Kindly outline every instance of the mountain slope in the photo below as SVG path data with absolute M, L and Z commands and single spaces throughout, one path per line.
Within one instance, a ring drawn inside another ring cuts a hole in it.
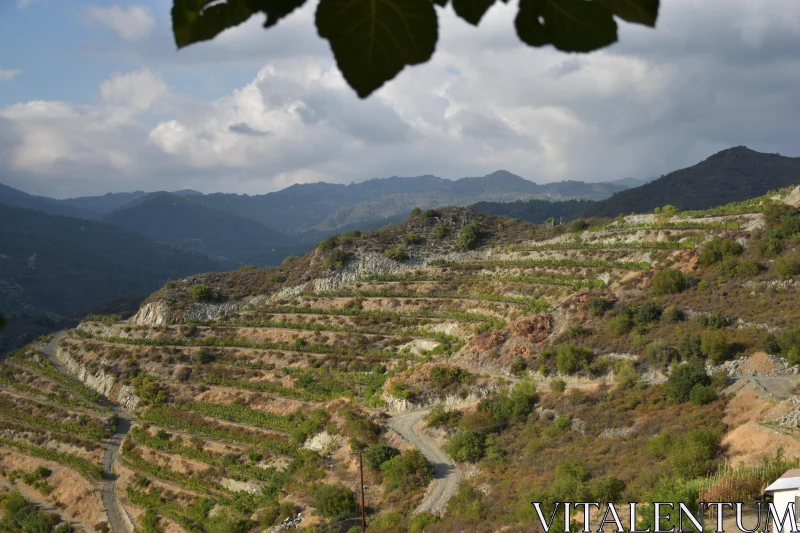
M 145 238 L 98 222 L 46 214 L 33 210 L 0 205 L 0 311 L 5 313 L 52 314 L 66 315 L 88 308 L 99 301 L 117 298 L 142 297 L 170 279 L 215 269 L 215 265 L 209 258 L 155 243 Z
M 116 193 L 109 193 L 99 196 L 89 196 L 72 198 L 60 200 L 59 203 L 92 213 L 96 216 L 103 215 L 121 207 L 127 203 L 142 197 L 146 195 L 146 192 L 139 190 L 139 191 Z
M 162 192 L 150 194 L 127 204 L 103 217 L 104 222 L 144 235 L 158 242 L 175 246 L 188 251 L 201 252 L 221 262 L 223 266 L 234 267 L 249 262 L 253 254 L 260 254 L 273 248 L 290 245 L 288 237 L 276 231 L 269 229 L 254 221 L 202 205 L 187 197 Z
M 791 185 L 800 181 L 800 159 L 758 152 L 740 146 L 721 151 L 694 166 L 675 171 L 657 180 L 636 188 L 617 193 L 606 200 L 600 202 L 587 213 L 596 216 L 616 216 L 621 213 L 648 212 L 656 207 L 671 204 L 683 209 L 703 209 L 713 206 L 760 196 L 771 190 Z
M 61 201 L 47 197 L 32 195 L 0 183 L 0 204 L 28 209 L 31 209 L 54 215 L 68 216 L 80 218 L 93 218 L 91 212 L 76 205 L 65 204 Z

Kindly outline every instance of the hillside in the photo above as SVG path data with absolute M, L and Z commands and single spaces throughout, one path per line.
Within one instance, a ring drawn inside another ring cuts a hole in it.
M 671 204 L 683 209 L 705 209 L 713 206 L 760 196 L 771 190 L 792 185 L 800 179 L 800 159 L 773 154 L 760 153 L 740 146 L 721 151 L 694 166 L 672 172 L 645 185 L 614 194 L 611 198 L 601 201 L 587 212 L 587 216 L 604 216 L 615 217 L 621 213 L 650 212 L 656 207 Z
M 520 219 L 537 224 L 542 224 L 551 218 L 556 222 L 568 222 L 583 217 L 590 208 L 594 207 L 596 203 L 588 200 L 551 201 L 531 199 L 511 202 L 480 202 L 470 206 L 475 210 L 486 213 Z
M 0 312 L 11 315 L 25 314 L 43 317 L 67 316 L 80 311 L 87 311 L 104 301 L 119 298 L 142 298 L 167 280 L 214 269 L 214 263 L 207 257 L 182 251 L 152 242 L 143 237 L 123 231 L 111 226 L 81 219 L 49 215 L 31 210 L 0 205 Z
M 68 216 L 80 218 L 91 218 L 90 212 L 75 206 L 65 204 L 58 200 L 45 197 L 32 195 L 0 183 L 0 204 L 16 207 L 34 210 L 53 215 Z
M 288 236 L 267 228 L 249 219 L 207 207 L 182 196 L 163 192 L 149 194 L 130 202 L 102 217 L 104 222 L 145 236 L 156 241 L 186 250 L 205 254 L 218 262 L 222 268 L 235 268 L 244 264 L 256 262 L 261 265 L 278 263 L 290 251 L 276 250 L 292 244 Z
M 800 278 L 800 188 L 698 212 L 638 215 L 586 224 L 542 226 L 459 208 L 414 211 L 404 222 L 373 232 L 354 231 L 324 239 L 313 251 L 270 269 L 249 268 L 197 275 L 170 282 L 151 295 L 132 318 L 98 317 L 13 355 L 0 369 L 0 474 L 27 494 L 54 504 L 65 521 L 126 529 L 126 516 L 141 530 L 195 533 L 281 531 L 297 527 L 310 533 L 348 529 L 357 525 L 358 451 L 362 449 L 370 532 L 537 531 L 531 501 L 682 501 L 754 501 L 767 483 L 800 462 L 800 412 L 793 393 L 800 382 L 800 301 L 796 293 Z M 86 495 L 76 504 L 71 487 Z

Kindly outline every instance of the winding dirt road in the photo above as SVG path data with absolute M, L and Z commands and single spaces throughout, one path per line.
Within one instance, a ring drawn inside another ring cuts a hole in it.
M 121 443 L 125 436 L 130 430 L 134 419 L 133 415 L 122 409 L 117 403 L 110 405 L 113 414 L 117 416 L 118 421 L 116 430 L 109 438 L 105 446 L 103 465 L 101 496 L 104 509 L 107 516 L 109 525 L 113 533 L 130 533 L 131 529 L 123 516 L 123 512 L 116 496 L 116 476 L 114 469 Z M 58 333 L 47 343 L 43 347 L 43 351 L 55 368 L 65 375 L 72 376 L 56 356 L 56 347 L 59 341 L 67 335 L 63 331 Z
M 396 415 L 388 420 L 388 426 L 397 432 L 408 442 L 416 447 L 434 466 L 434 481 L 433 486 L 423 500 L 415 510 L 414 514 L 425 512 L 436 514 L 441 513 L 451 497 L 456 491 L 463 477 L 456 465 L 431 439 L 420 432 L 417 427 L 424 417 L 431 410 L 419 410 Z

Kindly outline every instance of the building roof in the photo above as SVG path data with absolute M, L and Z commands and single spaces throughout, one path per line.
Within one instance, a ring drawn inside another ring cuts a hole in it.
M 764 492 L 773 492 L 787 490 L 793 490 L 800 489 L 800 469 L 791 469 L 786 471 L 783 475 L 766 488 Z

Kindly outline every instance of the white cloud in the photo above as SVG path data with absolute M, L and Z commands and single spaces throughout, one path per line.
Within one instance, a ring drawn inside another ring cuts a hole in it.
M 148 37 L 156 26 L 155 20 L 147 6 L 139 5 L 131 6 L 126 9 L 117 5 L 106 7 L 88 6 L 86 12 L 90 23 L 104 26 L 112 30 L 120 37 L 128 41 L 140 41 Z
M 800 82 L 800 65 L 793 52 L 800 43 L 800 4 L 793 0 L 762 0 L 763 8 L 785 16 L 752 19 L 751 0 L 729 0 L 725 8 L 694 0 L 673 0 L 665 4 L 657 31 L 622 25 L 621 43 L 595 54 L 572 55 L 521 46 L 513 32 L 514 6 L 498 2 L 476 29 L 455 18 L 450 7 L 443 12 L 438 49 L 430 63 L 407 69 L 364 102 L 345 84 L 325 46 L 291 44 L 313 38 L 313 3 L 266 33 L 255 21 L 214 40 L 168 56 L 173 63 L 160 65 L 166 73 L 177 63 L 207 74 L 209 56 L 224 65 L 246 56 L 262 65 L 250 81 L 214 101 L 198 101 L 172 89 L 152 68 L 116 75 L 101 84 L 94 104 L 80 106 L 62 102 L 26 102 L 0 110 L 0 172 L 32 192 L 63 195 L 99 193 L 112 190 L 193 188 L 206 191 L 267 192 L 295 183 L 321 180 L 347 182 L 380 176 L 433 174 L 451 178 L 485 174 L 502 168 L 539 181 L 574 179 L 594 181 L 632 176 L 649 177 L 695 163 L 717 149 L 742 144 L 764 151 L 797 154 L 792 141 L 800 112 L 795 105 L 795 88 Z M 141 55 L 144 64 L 159 65 L 148 54 Z
M 21 70 L 11 69 L 0 69 L 0 81 L 9 81 L 13 79 L 21 73 Z

